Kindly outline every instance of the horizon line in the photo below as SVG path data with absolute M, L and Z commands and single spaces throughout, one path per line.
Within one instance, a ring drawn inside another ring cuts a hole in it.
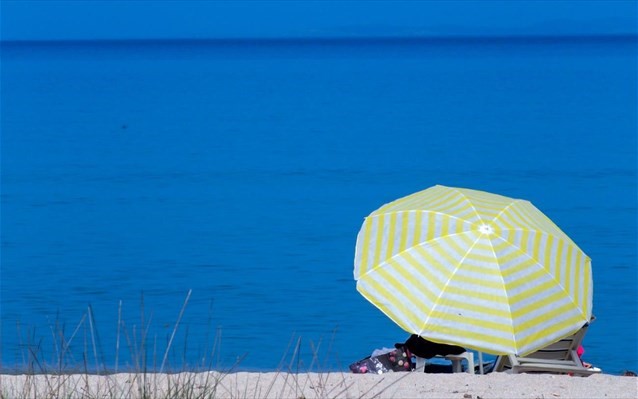
M 102 43 L 106 44 L 127 43 L 177 43 L 181 42 L 200 43 L 239 44 L 246 43 L 267 43 L 274 44 L 299 43 L 316 44 L 371 42 L 394 43 L 442 42 L 481 41 L 542 41 L 555 40 L 560 41 L 625 40 L 638 40 L 638 33 L 605 33 L 603 34 L 488 34 L 484 35 L 462 34 L 414 35 L 379 35 L 357 36 L 302 36 L 288 37 L 284 36 L 262 37 L 213 37 L 209 38 L 195 37 L 164 38 L 160 37 L 154 38 L 92 38 L 70 39 L 0 39 L 0 43 L 5 44 L 65 44 Z

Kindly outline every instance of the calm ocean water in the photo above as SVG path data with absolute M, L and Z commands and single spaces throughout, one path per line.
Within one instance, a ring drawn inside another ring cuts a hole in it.
M 170 369 L 190 367 L 210 358 L 214 366 L 228 366 L 244 355 L 239 368 L 269 370 L 291 362 L 290 343 L 300 341 L 300 368 L 342 369 L 376 349 L 402 341 L 408 336 L 356 292 L 352 274 L 355 238 L 364 217 L 382 204 L 436 184 L 472 188 L 530 200 L 558 224 L 593 259 L 595 321 L 585 340 L 586 359 L 610 373 L 637 368 L 637 239 L 636 38 L 578 38 L 454 40 L 350 40 L 2 43 L 2 237 L 1 270 L 2 367 L 26 367 L 30 346 L 41 361 L 52 361 L 63 337 L 70 342 L 68 361 L 98 363 L 114 368 L 120 331 L 119 367 L 134 366 L 135 344 L 146 333 L 149 363 L 159 364 L 177 321 L 181 320 L 167 361 Z M 180 320 L 180 310 L 190 289 L 192 293 Z M 123 321 L 118 329 L 119 301 Z

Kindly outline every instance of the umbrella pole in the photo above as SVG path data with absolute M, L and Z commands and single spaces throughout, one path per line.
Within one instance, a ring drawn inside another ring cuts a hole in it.
M 484 374 L 483 359 L 482 352 L 478 351 L 479 369 L 480 376 Z

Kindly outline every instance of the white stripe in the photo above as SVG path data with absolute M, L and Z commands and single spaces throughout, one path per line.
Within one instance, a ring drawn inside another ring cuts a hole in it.
M 424 286 L 431 292 L 436 293 L 437 289 L 436 287 L 430 280 L 421 278 L 407 279 L 394 267 L 388 265 L 385 269 L 391 276 L 400 282 L 402 286 L 396 288 L 409 294 L 413 301 L 420 304 L 425 308 L 430 309 L 432 306 L 432 302 L 427 297 L 421 287 L 417 286 L 417 284 Z M 419 271 L 414 269 L 414 267 L 403 258 L 397 258 L 396 260 L 400 265 L 403 268 L 414 277 L 419 276 Z M 381 281 L 386 282 L 380 277 L 374 281 Z
M 519 310 L 531 305 L 538 303 L 538 306 L 534 307 L 526 313 L 520 316 L 513 321 L 518 324 L 526 322 L 531 319 L 546 313 L 553 309 L 561 306 L 570 302 L 559 288 L 554 287 L 534 296 L 526 297 L 516 302 L 510 302 L 512 311 L 512 313 L 518 312 Z M 560 294 L 558 299 L 555 301 L 542 307 L 540 306 L 540 302 L 547 297 L 556 293 Z M 548 324 L 555 324 L 555 319 L 548 320 Z
M 421 266 L 424 262 L 418 253 L 413 250 L 407 251 L 405 256 L 394 259 L 407 270 L 412 270 L 412 277 L 414 281 L 426 287 L 432 294 L 436 296 L 440 295 L 439 289 L 438 287 L 443 285 L 448 279 L 448 274 L 441 274 L 437 269 L 433 268 L 415 267 L 406 259 L 411 255 Z M 426 278 L 423 273 L 424 268 L 428 270 L 430 278 Z
M 454 322 L 450 320 L 437 317 L 431 317 L 429 320 L 429 325 L 424 326 L 423 330 L 430 331 L 440 331 L 449 328 L 459 329 L 493 336 L 498 339 L 511 340 L 512 336 L 510 332 L 485 327 L 484 325 L 477 325 L 470 322 L 466 323 L 462 323 Z M 468 337 L 472 335 L 469 333 Z
M 393 290 L 393 294 L 397 296 L 394 298 L 389 298 L 375 290 L 372 284 L 368 283 L 367 279 L 358 280 L 357 286 L 369 292 L 368 300 L 380 309 L 384 306 L 399 317 L 400 320 L 395 320 L 395 322 L 401 322 L 407 325 L 415 331 L 418 327 L 413 320 L 408 319 L 402 312 L 397 311 L 397 307 L 393 303 L 404 303 L 419 317 L 425 318 L 426 315 L 417 307 L 400 291 Z

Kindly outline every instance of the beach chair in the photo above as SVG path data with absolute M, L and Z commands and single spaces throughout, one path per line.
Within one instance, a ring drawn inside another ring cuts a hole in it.
M 455 373 L 463 372 L 462 363 L 464 359 L 467 363 L 466 372 L 471 374 L 475 374 L 474 357 L 473 353 L 467 351 L 457 355 L 450 354 L 448 355 L 438 355 L 434 358 L 446 359 L 452 362 L 452 372 Z M 424 370 L 426 363 L 426 359 L 421 357 L 415 356 L 415 360 L 416 370 Z
M 589 368 L 585 367 L 577 354 L 577 350 L 585 335 L 589 324 L 587 324 L 576 333 L 560 340 L 524 357 L 512 355 L 500 356 L 496 359 L 493 371 L 500 372 L 508 372 L 516 374 L 521 373 L 544 373 L 567 374 L 578 376 L 586 376 L 602 372 L 597 368 Z

